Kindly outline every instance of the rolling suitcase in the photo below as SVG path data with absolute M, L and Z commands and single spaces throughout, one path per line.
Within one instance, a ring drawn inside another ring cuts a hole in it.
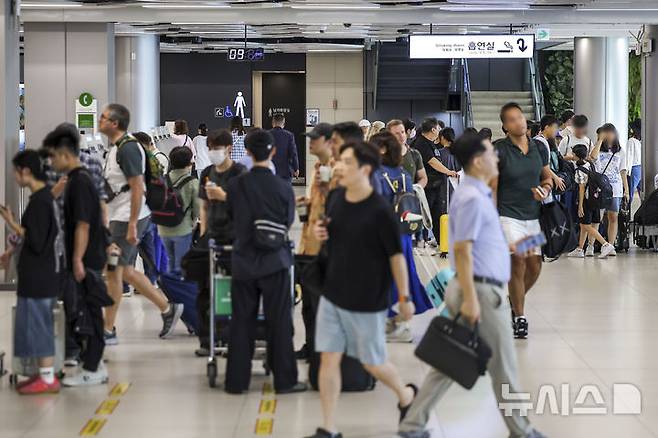
M 449 177 L 446 181 L 446 196 L 445 213 L 440 215 L 439 222 L 440 227 L 439 236 L 439 254 L 441 258 L 447 258 L 449 250 L 449 212 L 448 214 L 450 199 L 451 182 L 450 182 Z
M 618 228 L 617 239 L 615 243 L 615 247 L 616 251 L 623 251 L 628 253 L 630 246 L 630 203 L 623 198 L 620 207 L 618 218 Z
M 344 355 L 341 362 L 341 376 L 342 386 L 341 390 L 344 392 L 360 392 L 373 390 L 376 385 L 376 380 L 369 374 L 358 360 Z M 310 356 L 308 373 L 309 383 L 314 390 L 319 390 L 318 381 L 320 362 L 320 353 L 313 351 Z
M 187 329 L 190 334 L 198 334 L 198 324 L 199 324 L 196 304 L 198 293 L 199 295 L 197 282 L 187 281 L 176 274 L 164 273 L 160 273 L 158 277 L 158 285 L 170 302 L 184 304 L 184 309 L 181 318 Z
M 61 379 L 64 375 L 63 369 L 64 365 L 66 320 L 63 303 L 57 301 L 53 309 L 55 344 L 55 356 L 54 365 L 55 375 Z M 18 376 L 29 377 L 39 374 L 39 367 L 36 358 L 19 358 L 14 356 L 12 360 L 12 372 L 9 377 L 10 384 L 15 385 L 18 381 Z M 12 306 L 12 327 L 15 327 L 15 313 L 16 307 Z

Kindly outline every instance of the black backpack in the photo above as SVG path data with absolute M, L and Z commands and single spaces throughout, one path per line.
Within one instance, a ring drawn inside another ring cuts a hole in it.
M 563 254 L 571 251 L 577 247 L 578 239 L 575 226 L 569 213 L 565 205 L 558 201 L 554 201 L 547 204 L 542 204 L 539 221 L 547 242 L 542 248 L 543 255 L 548 258 L 556 258 Z
M 613 189 L 609 179 L 605 174 L 605 173 L 616 153 L 615 151 L 601 173 L 594 170 L 589 170 L 582 166 L 578 166 L 578 169 L 582 171 L 588 175 L 588 181 L 587 185 L 588 195 L 588 205 L 594 209 L 602 209 L 607 207 L 611 204 L 613 197 Z
M 635 224 L 640 225 L 654 225 L 658 224 L 658 190 L 654 190 L 643 202 L 635 214 L 633 219 Z
M 394 210 L 400 221 L 401 232 L 404 234 L 414 234 L 423 228 L 423 217 L 420 202 L 414 191 L 408 192 L 406 188 L 406 180 L 404 172 L 401 174 L 402 180 L 402 191 L 397 190 L 386 172 L 382 174 L 394 194 L 393 202 Z M 416 215 L 419 218 L 409 220 L 408 214 Z
M 164 190 L 162 203 L 157 209 L 151 208 L 151 221 L 157 225 L 169 227 L 174 227 L 180 225 L 183 221 L 186 215 L 191 208 L 194 201 L 193 199 L 187 207 L 183 205 L 182 197 L 180 191 L 183 187 L 195 178 L 190 175 L 181 178 L 173 184 L 168 174 L 165 178 Z

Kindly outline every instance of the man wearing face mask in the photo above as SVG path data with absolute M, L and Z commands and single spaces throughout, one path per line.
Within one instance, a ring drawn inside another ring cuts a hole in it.
M 200 179 L 199 197 L 202 201 L 200 220 L 200 232 L 202 236 L 207 235 L 219 244 L 230 244 L 234 240 L 232 223 L 226 212 L 226 191 L 229 181 L 234 177 L 241 175 L 247 171 L 246 167 L 232 160 L 230 156 L 233 142 L 233 138 L 230 132 L 226 130 L 216 130 L 209 133 L 207 138 L 208 156 L 212 164 L 202 172 Z
M 234 234 L 232 219 L 228 216 L 226 206 L 226 192 L 229 182 L 235 177 L 247 172 L 247 168 L 243 165 L 234 161 L 230 158 L 233 144 L 233 136 L 228 130 L 214 130 L 207 135 L 208 157 L 212 164 L 204 170 L 200 177 L 199 197 L 202 202 L 200 213 L 200 234 L 206 238 L 213 238 L 218 245 L 233 244 Z M 207 356 L 209 352 L 209 330 L 208 309 L 210 304 L 209 289 L 209 284 L 200 284 L 200 292 L 197 299 L 197 309 L 200 320 L 199 333 L 200 348 L 195 352 L 198 356 Z

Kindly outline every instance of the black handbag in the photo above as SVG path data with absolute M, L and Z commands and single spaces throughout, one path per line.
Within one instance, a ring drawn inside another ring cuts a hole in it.
M 577 225 L 573 223 L 572 219 L 565 205 L 555 199 L 553 202 L 541 205 L 541 209 L 539 221 L 542 231 L 546 238 L 546 243 L 542 248 L 542 252 L 545 257 L 552 258 L 558 257 L 562 254 L 570 252 L 578 246 L 578 239 L 576 229 Z
M 492 355 L 491 349 L 483 339 L 479 337 L 477 323 L 473 329 L 458 323 L 460 312 L 453 320 L 439 315 L 433 319 L 415 351 L 415 355 L 421 360 L 452 379 L 466 389 L 472 389 L 479 376 L 484 375 L 487 369 L 487 365 Z
M 255 218 L 253 221 L 253 245 L 258 249 L 269 252 L 280 250 L 289 244 L 288 226 L 279 222 L 261 217 L 259 211 L 251 201 L 244 185 L 244 177 L 238 181 L 241 185 L 242 192 Z

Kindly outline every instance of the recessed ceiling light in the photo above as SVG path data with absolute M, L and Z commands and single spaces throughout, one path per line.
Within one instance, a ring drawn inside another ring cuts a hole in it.
M 63 2 L 61 3 L 21 3 L 20 6 L 23 9 L 55 9 L 70 8 L 74 8 L 83 6 L 82 4 L 76 3 L 67 3 Z

